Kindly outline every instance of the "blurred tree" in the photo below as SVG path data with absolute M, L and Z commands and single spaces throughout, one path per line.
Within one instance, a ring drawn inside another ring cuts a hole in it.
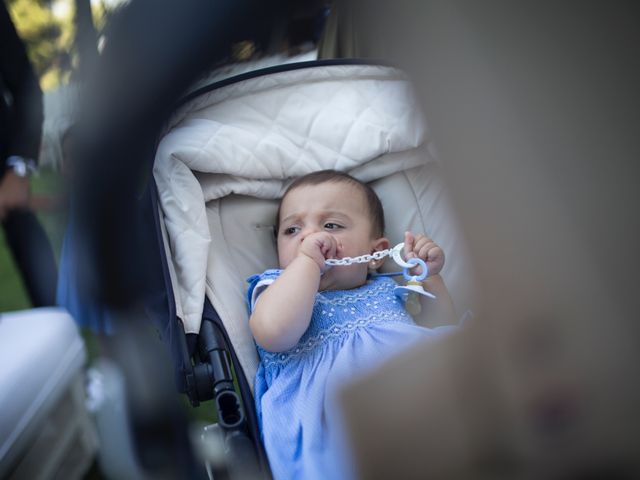
M 64 15 L 64 10 L 60 9 L 60 14 L 55 15 L 53 8 L 54 1 L 48 0 L 8 0 L 8 6 L 17 30 L 27 47 L 28 54 L 36 72 L 40 79 L 41 87 L 45 90 L 53 88 L 62 83 L 67 82 L 72 69 L 72 65 L 70 53 L 73 39 L 73 27 L 70 15 Z
M 48 90 L 69 82 L 73 73 L 83 77 L 99 55 L 97 46 L 100 32 L 107 22 L 110 15 L 120 2 L 111 0 L 110 2 L 85 0 L 5 0 L 17 30 L 26 45 L 30 59 L 39 78 L 42 90 Z

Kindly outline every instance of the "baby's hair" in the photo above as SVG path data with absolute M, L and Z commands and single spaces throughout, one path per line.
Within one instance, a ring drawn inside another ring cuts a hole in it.
M 369 214 L 372 225 L 372 235 L 376 237 L 380 237 L 384 236 L 385 226 L 384 211 L 380 200 L 376 193 L 370 186 L 346 173 L 329 169 L 311 173 L 298 178 L 289 185 L 283 196 L 277 211 L 276 224 L 276 233 L 280 223 L 280 210 L 282 202 L 289 192 L 299 187 L 310 185 L 317 185 L 328 182 L 341 183 L 347 183 L 355 186 L 361 190 L 364 195 L 369 210 Z

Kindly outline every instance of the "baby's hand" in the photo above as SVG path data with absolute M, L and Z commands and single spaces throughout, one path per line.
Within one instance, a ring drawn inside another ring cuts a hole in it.
M 406 259 L 415 258 L 419 258 L 426 262 L 428 269 L 428 276 L 436 275 L 442 270 L 445 259 L 444 251 L 430 238 L 422 234 L 414 236 L 412 232 L 405 232 L 404 249 Z M 418 266 L 411 271 L 415 275 L 420 275 L 422 272 L 422 267 Z
M 309 235 L 303 240 L 297 255 L 304 255 L 310 258 L 316 262 L 322 273 L 329 267 L 325 264 L 325 259 L 333 258 L 337 255 L 338 245 L 335 238 L 327 232 L 317 232 Z

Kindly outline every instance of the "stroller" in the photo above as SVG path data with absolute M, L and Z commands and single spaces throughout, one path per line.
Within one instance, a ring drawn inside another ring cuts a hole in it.
M 383 202 L 391 245 L 399 243 L 405 230 L 426 231 L 446 250 L 448 259 L 443 272 L 459 317 L 473 304 L 473 291 L 465 246 L 439 174 L 439 166 L 421 110 L 406 76 L 395 68 L 352 60 L 317 60 L 277 65 L 225 78 L 213 77 L 202 81 L 188 94 L 172 117 L 158 145 L 154 166 L 154 183 L 148 191 L 162 260 L 164 296 L 148 308 L 171 348 L 178 386 L 194 406 L 213 398 L 219 421 L 212 434 L 221 437 L 230 462 L 208 466 L 232 474 L 269 474 L 268 463 L 261 445 L 252 396 L 253 381 L 259 360 L 249 328 L 246 300 L 246 277 L 277 264 L 274 224 L 278 200 L 293 177 L 328 168 L 339 169 L 371 184 Z M 382 271 L 398 270 L 387 262 Z M 428 319 L 417 319 L 428 326 Z

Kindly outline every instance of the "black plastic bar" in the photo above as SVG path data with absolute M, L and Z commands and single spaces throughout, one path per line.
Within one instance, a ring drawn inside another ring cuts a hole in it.
M 309 68 L 332 66 L 367 65 L 394 66 L 382 60 L 370 59 L 348 58 L 350 59 L 327 59 L 298 62 L 276 65 L 244 73 L 217 81 L 199 88 L 180 99 L 176 105 L 176 109 L 203 94 L 229 85 L 254 78 L 283 72 Z
M 198 353 L 202 364 L 196 364 L 195 369 L 199 400 L 203 401 L 213 397 L 218 416 L 218 424 L 224 435 L 225 446 L 229 452 L 228 463 L 230 470 L 238 470 L 231 478 L 255 478 L 260 472 L 260 458 L 249 432 L 242 402 L 234 387 L 232 370 L 228 352 L 229 348 L 225 337 L 220 326 L 211 319 L 204 317 L 201 324 L 198 342 Z
M 226 342 L 223 336 L 209 319 L 204 318 L 201 324 L 199 336 L 199 354 L 201 359 L 209 364 L 211 369 L 211 377 L 213 381 L 213 389 L 212 396 L 215 397 L 225 391 L 234 391 L 232 371 L 226 351 L 227 349 Z
M 250 386 L 243 369 L 233 347 L 226 350 L 230 357 L 241 398 L 244 406 L 243 411 L 246 418 L 246 426 L 259 459 L 260 471 L 256 477 L 268 479 L 271 478 L 271 472 L 267 457 L 261 440 L 258 423 L 257 415 Z M 224 326 L 219 316 L 208 299 L 205 299 L 203 316 L 213 323 L 219 333 L 224 339 L 225 345 L 230 346 L 232 345 Z

